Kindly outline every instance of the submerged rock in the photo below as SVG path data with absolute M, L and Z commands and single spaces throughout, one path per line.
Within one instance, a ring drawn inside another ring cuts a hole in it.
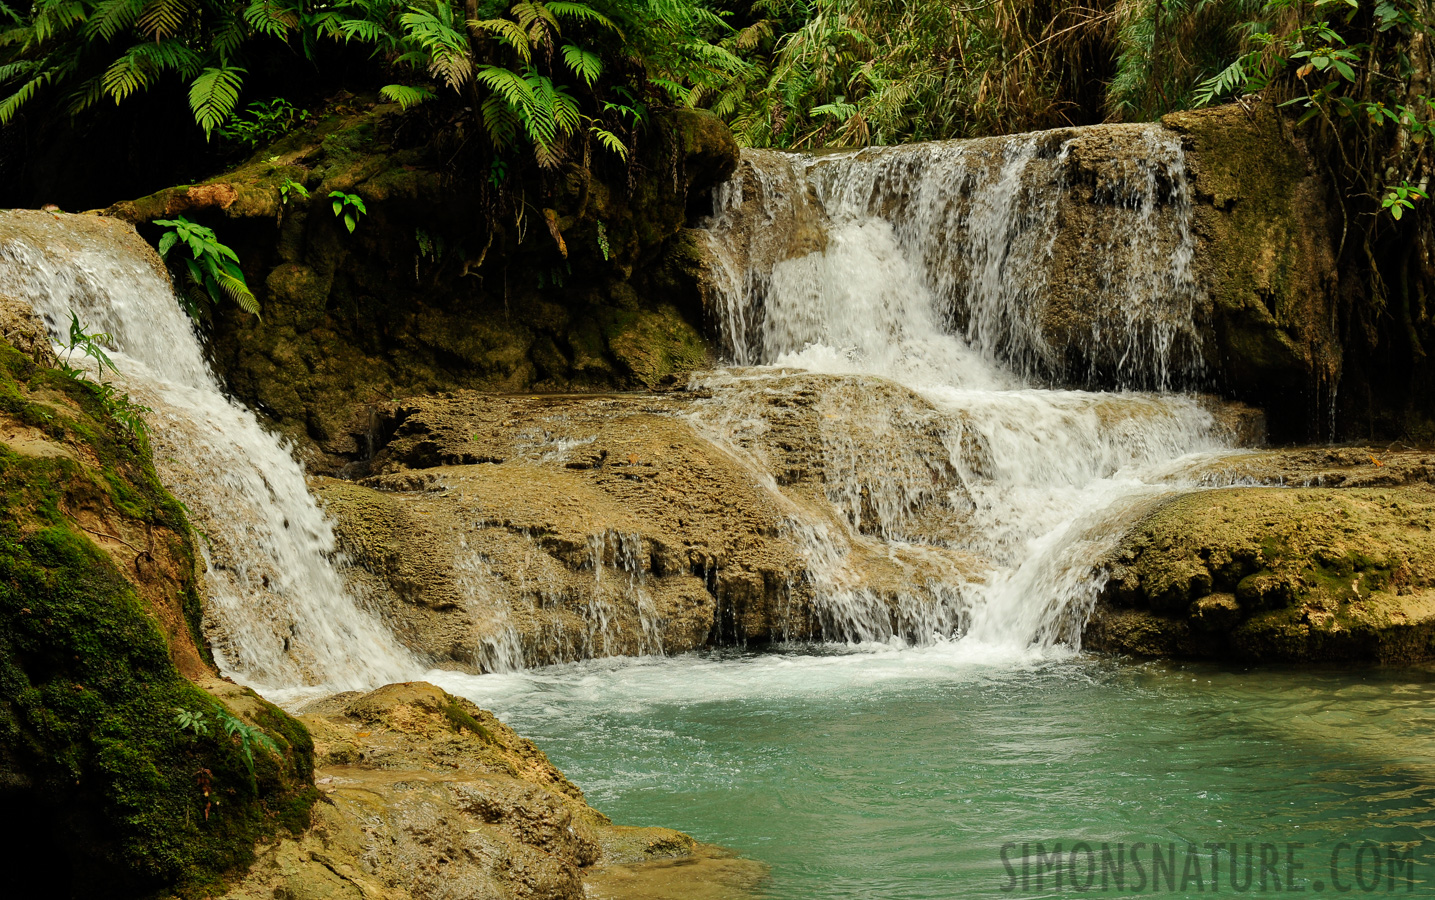
M 1376 457 L 1372 451 L 1353 449 L 1260 454 L 1235 462 L 1238 471 L 1271 473 L 1282 468 L 1295 484 L 1345 483 L 1350 487 L 1232 488 L 1188 494 L 1165 501 L 1133 527 L 1110 558 L 1110 580 L 1082 638 L 1085 648 L 1144 656 L 1237 658 L 1247 660 L 1410 662 L 1435 656 L 1435 492 L 1427 478 L 1435 457 L 1413 451 Z
M 313 830 L 265 847 L 248 875 L 223 896 L 228 900 L 362 898 L 392 900 L 441 900 L 466 898 L 580 900 L 590 879 L 621 888 L 599 890 L 599 897 L 641 897 L 658 876 L 644 874 L 640 864 L 663 859 L 697 863 L 723 856 L 670 829 L 612 826 L 538 749 L 487 712 L 432 685 L 418 682 L 389 685 L 367 694 L 340 694 L 310 704 L 300 717 L 315 737 L 316 781 L 325 802 L 316 807 Z M 722 896 L 741 897 L 765 875 L 761 864 L 729 858 L 725 871 L 705 871 L 701 883 L 710 891 L 724 885 Z

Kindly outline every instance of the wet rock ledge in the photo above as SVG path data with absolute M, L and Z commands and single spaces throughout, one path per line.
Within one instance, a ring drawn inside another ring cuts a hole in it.
M 1084 632 L 1085 648 L 1149 657 L 1230 658 L 1252 661 L 1353 662 L 1402 663 L 1435 657 L 1435 486 L 1428 481 L 1435 468 L 1435 454 L 1416 451 L 1387 452 L 1384 448 L 1342 448 L 1327 450 L 1270 451 L 1239 460 L 1220 476 L 1287 486 L 1227 488 L 1182 495 L 1164 501 L 1131 529 L 1107 562 L 1111 577 Z
M 699 845 L 689 836 L 670 829 L 615 826 L 532 744 L 487 712 L 432 685 L 418 682 L 388 685 L 370 693 L 339 694 L 311 703 L 299 717 L 315 739 L 315 784 L 323 801 L 315 806 L 313 829 L 264 846 L 247 876 L 223 896 L 228 900 L 439 900 L 449 898 L 532 898 L 571 900 L 587 897 L 632 897 L 662 885 L 666 896 L 690 896 L 701 890 L 738 898 L 764 878 L 764 867 Z

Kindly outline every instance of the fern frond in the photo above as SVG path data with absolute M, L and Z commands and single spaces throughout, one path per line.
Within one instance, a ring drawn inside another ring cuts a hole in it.
M 102 78 L 102 90 L 118 104 L 131 95 L 148 88 L 155 73 L 155 66 L 137 52 L 138 48 L 132 48 L 129 52 L 115 59 L 107 69 Z
M 21 107 L 30 100 L 44 83 L 49 80 L 47 74 L 42 74 L 27 82 L 23 86 L 0 102 L 0 125 L 8 124 L 14 117 Z
M 54 0 L 54 2 L 36 2 L 32 9 L 32 28 L 35 42 L 42 44 L 65 33 L 70 29 L 83 23 L 86 18 L 86 7 L 78 0 Z
M 156 40 L 171 36 L 177 33 L 191 14 L 190 0 L 149 0 L 135 24 L 143 33 Z
M 256 315 L 261 311 L 257 298 L 248 287 L 235 265 L 215 266 L 212 272 L 214 279 L 226 295 L 237 305 L 245 311 Z
M 625 143 L 614 133 L 596 126 L 591 126 L 590 131 L 598 140 L 601 146 L 618 156 L 620 160 L 626 162 L 628 157 L 628 149 Z
M 37 69 L 41 64 L 39 60 L 24 59 L 0 65 L 0 83 L 6 82 L 17 79 Z
M 104 0 L 97 5 L 86 23 L 85 34 L 92 39 L 97 37 L 108 42 L 119 32 L 134 23 L 143 6 L 143 0 Z
M 268 0 L 255 0 L 244 10 L 243 19 L 255 32 L 273 37 L 285 37 L 289 32 L 298 27 L 300 19 L 297 11 L 277 4 Z
M 598 25 L 613 31 L 621 36 L 621 31 L 613 21 L 584 3 L 570 0 L 556 0 L 543 4 L 537 4 L 545 7 L 552 18 L 565 18 L 578 22 L 584 22 Z
M 431 99 L 434 95 L 432 90 L 424 87 L 398 84 L 389 84 L 380 89 L 381 96 L 399 104 L 402 110 L 407 110 Z
M 520 114 L 499 95 L 495 93 L 486 98 L 481 105 L 482 120 L 488 137 L 495 150 L 502 151 L 515 145 L 521 124 Z
M 237 55 L 249 34 L 247 25 L 241 16 L 232 14 L 227 16 L 213 29 L 210 45 L 213 51 L 221 59 L 227 59 Z
M 196 123 L 200 125 L 208 140 L 213 130 L 228 119 L 237 103 L 243 82 L 244 69 L 235 67 L 206 68 L 190 85 L 189 101 Z
M 129 53 L 149 64 L 155 71 L 174 70 L 182 77 L 188 79 L 198 74 L 201 68 L 201 60 L 193 50 L 176 40 L 166 40 L 158 42 L 148 42 L 135 45 Z
M 382 25 L 368 20 L 358 19 L 343 19 L 334 18 L 325 20 L 333 23 L 330 35 L 337 38 L 341 37 L 346 41 L 356 38 L 365 43 L 378 43 L 385 33 Z
M 399 18 L 409 37 L 417 43 L 428 56 L 428 71 L 433 75 L 444 80 L 449 87 L 456 90 L 466 83 L 472 75 L 472 61 L 469 51 L 467 38 L 448 23 L 431 13 L 414 8 Z
M 75 115 L 97 104 L 104 96 L 102 76 L 96 76 L 85 81 L 71 97 L 68 111 L 71 115 Z
M 514 50 L 526 64 L 531 63 L 531 51 L 527 32 L 518 23 L 508 19 L 469 20 L 467 24 L 472 28 L 492 34 L 502 43 Z
M 508 69 L 496 66 L 484 66 L 475 73 L 475 79 L 495 92 L 510 106 L 517 110 L 529 110 L 534 106 L 533 89 L 523 77 Z
M 560 86 L 554 93 L 552 100 L 553 117 L 561 133 L 565 136 L 575 133 L 582 124 L 582 115 L 577 101 Z
M 535 160 L 542 169 L 553 169 L 558 167 L 562 160 L 561 156 L 553 146 L 538 143 L 534 143 L 532 147 Z
M 566 44 L 561 49 L 564 61 L 573 72 L 591 86 L 601 74 L 602 68 L 601 59 L 597 54 L 572 44 Z

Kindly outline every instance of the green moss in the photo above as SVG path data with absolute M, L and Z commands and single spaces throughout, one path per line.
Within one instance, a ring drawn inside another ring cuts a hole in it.
M 252 858 L 255 841 L 281 827 L 303 828 L 312 802 L 312 744 L 301 724 L 268 705 L 257 718 L 282 752 L 258 752 L 252 776 L 237 746 L 217 726 L 198 736 L 178 729 L 176 710 L 204 713 L 215 726 L 218 701 L 182 676 L 150 608 L 108 554 L 95 545 L 75 517 L 83 513 L 172 536 L 161 548 L 176 563 L 182 584 L 175 599 L 199 648 L 200 601 L 183 509 L 157 482 L 145 443 L 108 418 L 89 386 L 37 366 L 0 340 L 0 410 L 21 422 L 45 421 L 63 453 L 25 456 L 0 443 L 0 796 L 13 819 L 29 831 L 20 840 L 0 842 L 0 858 L 12 855 L 10 871 L 29 870 L 36 847 L 63 860 L 64 869 L 46 874 L 51 896 L 141 897 L 163 889 L 189 896 L 203 894 Z M 66 412 L 37 398 L 50 395 L 70 402 Z
M 1318 659 L 1417 660 L 1435 655 L 1435 616 L 1430 615 L 1428 598 L 1435 589 L 1435 553 L 1425 524 L 1435 507 L 1435 492 L 1422 486 L 1375 490 L 1356 488 L 1244 488 L 1197 492 L 1167 501 L 1136 526 L 1114 554 L 1111 579 L 1092 630 L 1092 647 L 1142 653 L 1160 645 L 1162 655 L 1201 656 L 1235 655 L 1251 659 L 1314 660 Z M 1232 594 L 1235 604 L 1222 603 L 1221 597 Z
M 467 729 L 472 733 L 490 743 L 496 743 L 492 733 L 462 708 L 456 701 L 451 700 L 442 707 L 442 712 L 449 721 L 455 732 L 461 733 L 463 729 Z

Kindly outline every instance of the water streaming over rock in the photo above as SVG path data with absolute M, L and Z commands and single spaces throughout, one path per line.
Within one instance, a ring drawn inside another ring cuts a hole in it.
M 1100 156 L 1107 131 L 1074 129 L 1008 138 L 906 146 L 819 157 L 758 152 L 746 154 L 738 176 L 720 191 L 705 232 L 713 260 L 711 309 L 737 368 L 698 377 L 694 384 L 712 395 L 691 415 L 698 429 L 764 473 L 793 504 L 787 528 L 803 547 L 825 636 L 848 641 L 955 638 L 1019 648 L 1079 642 L 1080 627 L 1103 581 L 1093 565 L 1143 503 L 1182 482 L 1191 455 L 1217 452 L 1229 439 L 1197 397 L 1167 391 L 1196 384 L 1201 371 L 1190 198 L 1180 141 L 1152 125 L 1124 134 L 1125 155 Z M 802 403 L 815 404 L 824 464 L 820 485 L 805 485 L 784 468 L 785 440 L 772 425 Z M 1110 384 L 1114 392 L 1052 387 L 1052 379 Z
M 303 470 L 286 446 L 260 426 L 251 411 L 225 397 L 203 358 L 200 342 L 152 251 L 120 223 L 32 214 L 12 220 L 0 248 L 0 289 L 29 302 L 57 338 L 67 334 L 73 313 L 89 332 L 108 332 L 118 384 L 154 411 L 147 417 L 156 469 L 165 485 L 186 505 L 203 538 L 208 594 L 206 633 L 222 672 L 269 692 L 299 688 L 360 689 L 413 676 L 422 670 L 380 622 L 357 607 L 336 568 L 333 531 L 307 490 Z
M 1196 478 L 1190 456 L 1220 451 L 1229 441 L 1202 400 L 1170 391 L 1199 384 L 1201 296 L 1192 274 L 1191 205 L 1180 141 L 1155 126 L 1118 126 L 813 156 L 750 150 L 737 177 L 720 189 L 702 235 L 710 250 L 709 310 L 732 365 L 694 378 L 698 400 L 684 403 L 686 421 L 763 502 L 761 516 L 781 521 L 775 545 L 756 527 L 737 566 L 713 542 L 645 531 L 647 504 L 668 504 L 650 460 L 684 445 L 665 438 L 622 453 L 638 488 L 617 490 L 570 475 L 603 466 L 604 400 L 594 399 L 573 422 L 554 412 L 539 431 L 510 434 L 497 469 L 451 468 L 407 500 L 431 546 L 420 566 L 434 577 L 344 577 L 336 566 L 335 538 L 290 451 L 221 391 L 153 253 L 122 225 L 34 214 L 0 248 L 0 288 L 28 300 L 59 335 L 74 311 L 89 329 L 110 332 L 125 387 L 150 407 L 157 469 L 207 535 L 209 638 L 225 671 L 268 690 L 364 688 L 422 672 L 373 610 L 418 615 L 440 643 L 424 647 L 464 668 L 500 673 L 543 662 L 620 654 L 662 654 L 676 628 L 691 639 L 723 642 L 755 636 L 751 616 L 767 617 L 773 636 L 920 643 L 956 639 L 1023 652 L 1074 643 L 1102 580 L 1093 565 L 1144 503 Z M 499 495 L 523 498 L 530 477 L 564 487 L 567 524 L 556 530 L 538 510 L 494 505 Z M 385 490 L 414 494 L 417 483 L 401 473 Z M 418 521 L 453 522 L 430 536 Z M 494 479 L 516 481 L 506 495 Z

